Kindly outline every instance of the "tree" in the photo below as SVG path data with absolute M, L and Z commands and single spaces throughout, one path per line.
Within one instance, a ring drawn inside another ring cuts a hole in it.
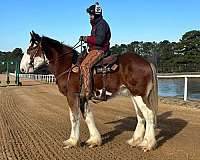
M 195 63 L 200 64 L 200 31 L 194 30 L 192 31 L 186 32 L 182 37 L 182 38 L 179 43 L 178 41 L 176 48 L 175 49 L 177 54 L 181 56 L 179 63 L 186 63 L 184 64 Z
M 192 31 L 186 32 L 182 37 L 179 42 L 171 42 L 167 40 L 162 41 L 157 43 L 155 42 L 142 42 L 134 41 L 129 44 L 125 44 L 117 45 L 117 44 L 111 48 L 111 51 L 115 53 L 121 54 L 125 52 L 126 51 L 130 51 L 140 55 L 154 63 L 158 68 L 162 68 L 161 71 L 163 72 L 190 71 L 198 71 L 200 68 L 200 31 L 194 30 Z
M 15 62 L 17 61 L 19 63 L 23 55 L 22 49 L 20 48 L 16 48 L 11 52 L 1 52 L 0 50 L 0 73 L 5 72 L 6 72 L 6 65 L 1 63 L 4 62 Z M 9 66 L 11 72 L 14 72 L 15 70 L 15 64 L 11 65 L 10 64 L 10 68 Z

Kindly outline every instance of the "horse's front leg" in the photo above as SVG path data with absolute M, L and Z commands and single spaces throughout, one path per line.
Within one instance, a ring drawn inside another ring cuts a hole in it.
M 90 147 L 100 146 L 102 143 L 101 135 L 100 134 L 96 127 L 94 120 L 93 115 L 90 109 L 90 107 L 88 101 L 85 101 L 83 110 L 82 111 L 83 116 L 88 127 L 90 135 L 90 137 L 86 142 L 86 144 Z
M 80 122 L 80 111 L 78 105 L 78 98 L 76 97 L 68 97 L 69 108 L 70 114 L 71 127 L 71 131 L 70 138 L 67 140 L 63 142 L 65 147 L 63 148 L 70 148 L 77 145 L 77 144 L 79 140 L 79 136 Z

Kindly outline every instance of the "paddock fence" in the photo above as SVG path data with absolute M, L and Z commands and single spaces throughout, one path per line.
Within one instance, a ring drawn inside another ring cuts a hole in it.
M 200 78 L 200 75 L 161 75 L 163 76 L 159 75 L 156 77 L 159 79 L 178 78 L 184 78 L 184 93 L 183 100 L 186 101 L 187 101 L 188 97 L 188 78 Z M 55 76 L 51 74 L 52 75 L 45 75 L 29 74 L 20 74 L 20 77 L 24 78 L 28 78 L 29 79 L 41 81 L 47 83 L 55 83 L 56 81 L 56 80 Z M 15 74 L 11 73 L 10 74 L 10 75 L 15 76 Z M 124 94 L 128 95 L 128 93 L 126 93 L 123 91 Z

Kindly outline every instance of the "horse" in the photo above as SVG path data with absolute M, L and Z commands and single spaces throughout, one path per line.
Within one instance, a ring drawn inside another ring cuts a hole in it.
M 64 44 L 58 41 L 45 36 L 41 36 L 33 31 L 31 33 L 31 43 L 21 61 L 20 67 L 21 73 L 28 73 L 33 71 L 38 67 L 47 62 L 50 70 L 55 76 L 59 91 L 66 97 L 68 102 L 71 125 L 71 133 L 69 138 L 63 142 L 65 148 L 76 146 L 79 141 L 80 117 L 83 116 L 89 130 L 90 136 L 86 143 L 89 147 L 100 146 L 102 142 L 101 136 L 95 124 L 94 118 L 87 99 L 82 102 L 80 108 L 80 98 L 77 94 L 80 90 L 80 70 L 77 74 L 71 71 L 73 55 L 76 51 L 70 46 Z M 127 142 L 130 146 L 139 147 L 145 152 L 156 148 L 155 127 L 156 129 L 158 104 L 157 85 L 156 70 L 153 64 L 149 62 L 136 53 L 128 52 L 118 56 L 118 60 L 119 68 L 115 72 L 106 74 L 106 91 L 110 93 L 114 96 L 120 89 L 123 85 L 130 91 L 132 100 L 137 116 L 137 124 L 133 135 Z M 95 90 L 101 90 L 103 86 L 102 74 L 94 74 L 94 86 Z

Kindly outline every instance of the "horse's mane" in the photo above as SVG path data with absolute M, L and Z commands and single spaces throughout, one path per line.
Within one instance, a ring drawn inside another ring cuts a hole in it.
M 72 47 L 67 45 L 62 42 L 60 42 L 51 38 L 44 36 L 42 38 L 42 42 L 46 44 L 44 45 L 47 45 L 59 50 L 68 49 L 72 49 Z
M 61 52 L 58 53 L 67 53 L 67 52 L 69 53 L 71 52 L 73 56 L 72 57 L 72 63 L 75 64 L 76 64 L 77 60 L 78 57 L 80 53 L 74 49 L 73 49 L 74 48 L 63 43 L 56 40 L 52 39 L 48 37 L 43 36 L 42 39 L 42 43 L 46 44 L 45 45 L 45 46 L 52 47 Z M 70 52 L 68 51 L 70 50 L 72 49 L 72 53 L 71 50 Z

